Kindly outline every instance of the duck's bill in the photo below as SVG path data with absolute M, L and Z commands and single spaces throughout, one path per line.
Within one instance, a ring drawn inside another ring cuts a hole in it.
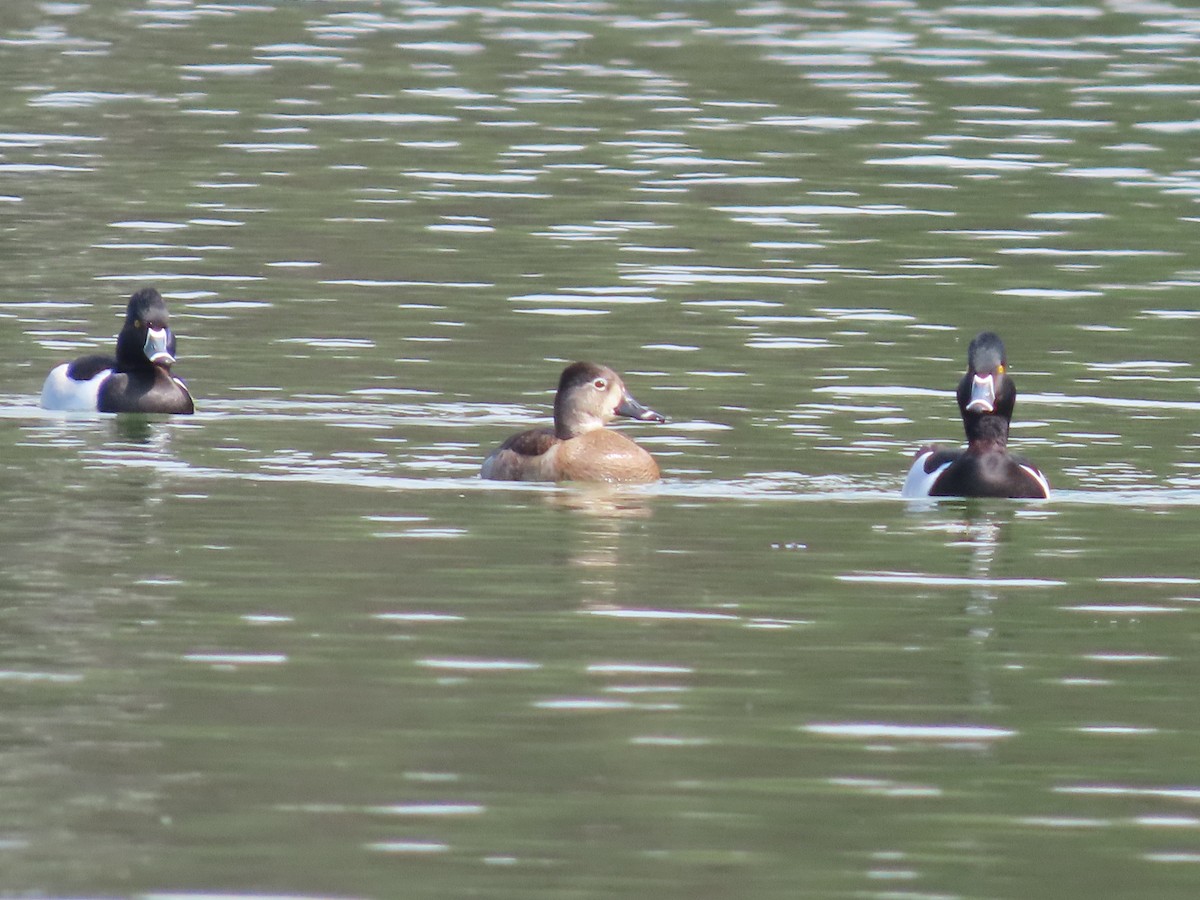
M 175 358 L 168 349 L 170 342 L 170 334 L 168 328 L 149 328 L 144 348 L 144 352 L 148 360 L 153 364 L 169 368 L 175 362 Z
M 993 376 L 989 374 L 984 376 L 974 375 L 971 387 L 971 395 L 966 407 L 967 411 L 985 413 L 993 413 L 995 408 L 995 388 Z
M 650 421 L 660 423 L 666 423 L 666 417 L 659 413 L 642 405 L 626 392 L 615 411 L 617 415 L 643 421 Z

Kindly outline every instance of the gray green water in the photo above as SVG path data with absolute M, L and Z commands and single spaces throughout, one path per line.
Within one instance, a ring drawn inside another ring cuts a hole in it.
M 117 2 L 7 2 L 0 13 L 0 708 L 0 894 L 5 896 L 670 897 L 1032 898 L 1194 897 L 1200 889 L 1200 627 L 1198 377 L 1200 12 L 1173 3 L 1035 4 L 610 2 Z M 664 483 L 623 493 L 479 482 L 479 460 L 509 432 L 546 418 L 558 370 L 576 357 L 609 362 L 669 424 L 626 428 L 661 459 Z M 961 435 L 951 394 L 971 335 L 987 327 L 1004 335 L 1020 393 L 1013 443 L 1043 467 L 1057 492 L 1048 504 L 952 501 L 921 508 L 896 499 L 913 449 Z M 174 420 L 50 415 L 35 408 L 42 377 L 58 361 L 112 343 L 128 293 L 145 282 L 166 294 L 198 415 Z

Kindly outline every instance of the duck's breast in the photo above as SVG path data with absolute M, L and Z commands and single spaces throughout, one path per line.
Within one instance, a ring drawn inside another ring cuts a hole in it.
M 99 411 L 112 413 L 189 414 L 194 413 L 194 402 L 185 384 L 167 372 L 156 368 L 152 377 L 133 376 L 123 372 L 116 372 L 102 384 L 98 398 Z
M 607 429 L 599 429 L 563 442 L 558 449 L 559 480 L 618 482 L 623 483 L 638 483 L 655 481 L 660 478 L 660 470 L 655 460 L 649 453 L 625 436 Z
M 1049 483 L 1043 474 L 1025 460 L 1010 455 L 1004 450 L 983 453 L 963 452 L 941 474 L 929 493 L 940 496 L 989 497 L 1019 499 L 1043 499 L 1049 497 Z

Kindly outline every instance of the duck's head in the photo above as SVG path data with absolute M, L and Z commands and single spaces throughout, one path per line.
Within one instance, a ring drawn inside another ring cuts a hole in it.
M 1005 347 L 999 336 L 992 332 L 984 332 L 977 335 L 969 344 L 967 370 L 957 387 L 957 400 L 969 438 L 981 436 L 1007 437 L 1007 425 L 1013 414 L 1016 397 L 1015 383 L 1007 373 L 1007 363 Z M 981 428 L 986 428 L 985 420 L 1003 419 L 1003 432 L 997 435 L 982 435 L 975 433 Z
M 591 362 L 575 362 L 563 371 L 555 398 L 554 413 L 556 435 L 563 440 L 601 428 L 615 417 L 622 416 L 644 421 L 665 422 L 666 418 L 659 413 L 642 405 L 629 394 L 620 376 L 611 368 Z
M 149 365 L 167 369 L 174 365 L 176 341 L 168 323 L 169 316 L 165 302 L 157 290 L 152 287 L 139 289 L 132 296 L 128 304 L 125 322 L 117 342 L 117 355 L 120 363 L 128 367 L 145 367 Z

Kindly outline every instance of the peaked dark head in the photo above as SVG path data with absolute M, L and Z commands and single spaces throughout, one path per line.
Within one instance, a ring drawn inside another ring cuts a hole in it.
M 666 422 L 665 417 L 641 404 L 629 394 L 620 376 L 609 367 L 589 362 L 577 362 L 563 369 L 555 399 L 554 413 L 556 433 L 560 438 L 567 439 L 602 427 L 615 416 L 623 416 L 643 421 Z
M 125 322 L 117 342 L 118 365 L 124 370 L 143 369 L 154 365 L 168 370 L 175 361 L 175 338 L 169 327 L 169 316 L 165 302 L 157 290 L 152 287 L 145 287 L 132 294 L 128 305 Z
M 967 370 L 957 388 L 957 399 L 969 440 L 988 439 L 1005 442 L 1016 399 L 1015 383 L 1007 374 L 1007 361 L 1005 347 L 999 336 L 992 332 L 981 332 L 971 342 L 968 349 Z

